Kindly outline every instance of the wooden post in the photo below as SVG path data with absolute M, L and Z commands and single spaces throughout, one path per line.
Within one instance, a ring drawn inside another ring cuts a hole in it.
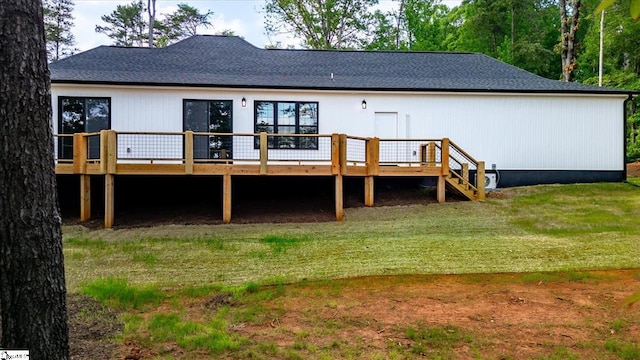
M 483 161 L 479 161 L 477 167 L 477 175 L 476 184 L 478 191 L 478 200 L 480 201 L 484 201 L 486 197 L 485 184 L 485 162 Z
M 109 174 L 115 174 L 117 167 L 117 135 L 116 131 L 112 130 L 107 130 L 107 156 L 106 172 Z
M 442 176 L 438 176 L 437 185 L 437 202 L 440 203 L 444 203 L 446 199 L 445 198 L 445 186 L 446 182 L 445 179 L 445 175 L 440 175 Z
M 261 132 L 260 135 L 260 175 L 267 175 L 267 171 L 268 151 L 268 137 L 266 132 Z
M 108 140 L 108 130 L 101 130 L 100 133 L 100 172 L 104 174 L 108 173 L 107 172 L 107 168 Z
M 84 133 L 74 133 L 73 136 L 73 168 L 75 174 L 83 174 L 86 172 L 87 154 L 87 138 Z
M 367 157 L 367 174 L 373 176 L 377 176 L 379 173 L 379 138 L 369 138 L 367 142 L 367 147 L 366 151 Z
M 427 148 L 427 163 L 431 166 L 435 166 L 436 160 L 436 146 L 435 142 L 432 141 L 428 143 Z
M 194 156 L 194 145 L 193 141 L 194 137 L 193 131 L 185 131 L 184 140 L 185 167 L 185 174 L 193 174 Z
M 232 207 L 232 179 L 230 169 L 227 170 L 223 176 L 223 223 L 231 223 Z
M 335 201 L 336 221 L 342 221 L 344 216 L 343 201 L 343 176 L 339 174 L 335 176 Z
M 441 150 L 441 159 L 442 175 L 449 176 L 449 149 L 450 143 L 448 138 L 444 138 L 442 139 Z
M 105 209 L 104 228 L 112 228 L 114 221 L 114 175 L 110 174 L 105 174 Z
M 340 161 L 339 159 L 340 165 L 340 173 L 343 175 L 347 174 L 347 135 L 345 134 L 340 134 L 340 143 L 339 147 L 340 157 L 339 155 Z
M 467 163 L 463 163 L 462 166 L 461 174 L 462 178 L 469 182 L 469 164 Z
M 368 207 L 374 206 L 374 176 L 366 176 L 365 179 L 365 206 L 370 206 Z
M 332 162 L 331 167 L 331 171 L 332 175 L 336 175 L 340 174 L 341 167 L 340 166 L 340 135 L 335 133 L 331 135 L 331 160 Z
M 88 175 L 82 174 L 84 175 L 80 175 L 80 220 L 83 221 L 89 220 L 91 215 L 91 181 L 90 183 L 91 177 Z

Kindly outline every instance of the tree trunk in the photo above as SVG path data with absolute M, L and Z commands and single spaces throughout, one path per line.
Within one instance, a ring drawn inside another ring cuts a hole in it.
M 156 10 L 156 0 L 148 0 L 149 25 L 149 31 L 148 35 L 149 41 L 149 47 L 152 48 L 154 47 L 154 30 Z
M 405 0 L 400 0 L 398 15 L 396 19 L 396 45 L 395 50 L 399 50 L 400 48 L 401 33 L 403 24 L 404 13 L 405 9 L 404 10 Z
M 513 0 L 510 2 L 511 18 L 511 48 L 510 55 L 512 63 L 514 63 L 514 57 L 515 37 L 515 11 L 514 4 Z
M 53 158 L 53 140 L 51 132 L 51 102 L 41 0 L 1 0 L 0 5 L 0 288 L 0 309 L 2 325 L 1 349 L 29 349 L 31 359 L 69 359 L 68 332 L 66 317 L 66 293 L 62 247 L 61 220 L 58 207 Z
M 561 80 L 567 82 L 572 80 L 574 70 L 578 66 L 575 59 L 576 51 L 576 41 L 575 36 L 579 25 L 581 0 L 569 0 L 568 5 L 566 0 L 560 0 L 561 20 L 561 48 L 562 70 L 562 76 Z

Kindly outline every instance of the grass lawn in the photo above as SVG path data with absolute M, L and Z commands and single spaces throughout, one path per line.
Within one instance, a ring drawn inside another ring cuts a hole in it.
M 640 187 L 620 183 L 532 187 L 502 190 L 503 198 L 491 198 L 485 203 L 463 202 L 413 206 L 347 209 L 345 221 L 324 223 L 181 226 L 88 231 L 79 227 L 64 228 L 64 247 L 68 289 L 74 293 L 81 284 L 105 277 L 125 278 L 129 283 L 173 287 L 207 284 L 239 285 L 254 282 L 260 284 L 292 283 L 303 280 L 321 280 L 371 275 L 412 274 L 445 274 L 556 271 L 639 267 L 640 263 Z
M 631 289 L 640 290 L 640 187 L 629 183 L 525 187 L 497 191 L 484 203 L 460 202 L 441 204 L 346 209 L 346 221 L 325 223 L 192 226 L 173 226 L 91 231 L 78 226 L 64 227 L 64 251 L 68 289 L 75 296 L 90 297 L 97 305 L 73 319 L 91 327 L 102 321 L 97 314 L 107 313 L 111 329 L 115 318 L 123 329 L 105 341 L 119 344 L 114 356 L 119 358 L 202 359 L 217 357 L 248 359 L 388 359 L 425 358 L 640 359 L 640 310 L 622 311 L 620 305 Z M 592 273 L 588 270 L 631 269 L 623 274 Z M 442 274 L 467 274 L 453 280 Z

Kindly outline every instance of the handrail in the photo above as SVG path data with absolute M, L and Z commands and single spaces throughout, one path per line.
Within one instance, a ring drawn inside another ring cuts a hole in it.
M 196 136 L 227 136 L 248 137 L 259 136 L 259 133 L 227 133 L 205 132 L 192 132 Z M 268 133 L 267 136 L 272 137 L 325 137 L 330 138 L 332 134 L 276 134 Z M 121 132 L 117 132 L 120 134 L 138 134 L 161 135 L 179 135 L 184 134 L 184 132 L 178 133 L 151 133 L 145 132 L 139 133 L 127 132 L 129 133 Z
M 372 138 L 363 137 L 348 135 L 347 134 L 347 139 L 350 139 L 359 140 L 367 141 Z
M 405 138 L 407 139 L 399 138 L 379 138 L 380 141 L 389 142 L 439 142 L 443 140 L 441 139 L 430 139 L 410 138 Z M 372 139 L 370 138 L 362 138 L 365 139 Z
M 183 135 L 186 133 L 184 132 L 144 132 L 124 131 L 118 131 L 117 134 L 120 135 Z
M 466 184 L 472 188 L 472 190 L 477 191 L 477 184 L 475 184 L 469 180 L 464 178 L 464 177 L 454 171 L 451 172 L 451 173 L 455 178 L 463 180 Z
M 468 160 L 476 165 L 480 162 L 476 160 L 470 155 L 460 147 L 452 141 L 450 140 L 449 142 L 451 147 L 453 147 L 459 153 L 465 156 L 467 159 Z

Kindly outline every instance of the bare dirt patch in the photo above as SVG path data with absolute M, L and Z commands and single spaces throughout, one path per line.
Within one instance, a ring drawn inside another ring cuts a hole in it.
M 640 289 L 640 270 L 621 270 L 572 273 L 413 276 L 368 277 L 261 288 L 256 294 L 234 299 L 227 292 L 184 301 L 184 317 L 191 319 L 207 318 L 221 306 L 228 305 L 226 319 L 230 333 L 243 339 L 239 349 L 213 354 L 187 351 L 172 343 L 155 344 L 147 347 L 127 340 L 118 350 L 120 359 L 146 359 L 160 355 L 188 359 L 224 358 L 231 359 L 260 358 L 286 359 L 293 358 L 368 358 L 531 359 L 550 358 L 601 359 L 638 358 L 640 351 L 637 341 L 640 337 L 640 306 L 622 306 L 624 299 Z M 167 311 L 161 305 L 154 311 Z M 270 291 L 278 296 L 263 296 Z M 416 337 L 421 330 L 424 335 Z
M 95 300 L 87 296 L 78 294 L 70 294 L 67 299 L 67 307 L 69 331 L 70 352 L 71 358 L 75 360 L 94 359 L 113 359 L 115 352 L 119 347 L 116 337 L 123 329 L 124 325 L 118 318 L 118 312 L 108 308 Z
M 471 344 L 465 343 L 454 349 L 452 357 L 461 359 L 472 358 L 478 353 L 484 358 L 533 358 L 552 354 L 559 349 L 565 349 L 581 358 L 610 358 L 602 355 L 605 342 L 611 339 L 635 342 L 640 336 L 640 307 L 622 307 L 621 303 L 625 297 L 640 289 L 640 271 L 606 271 L 592 273 L 580 280 L 545 281 L 543 274 L 538 281 L 534 275 L 508 274 L 486 275 L 377 277 L 342 280 L 324 284 L 294 285 L 287 288 L 286 295 L 267 304 L 278 317 L 259 324 L 236 327 L 237 332 L 249 338 L 275 343 L 281 347 L 291 347 L 300 342 L 300 334 L 305 334 L 305 342 L 319 348 L 330 346 L 337 338 L 352 344 L 366 344 L 367 350 L 388 353 L 390 347 L 410 349 L 413 345 L 406 332 L 408 327 L 441 327 L 452 326 L 471 335 L 474 340 Z

